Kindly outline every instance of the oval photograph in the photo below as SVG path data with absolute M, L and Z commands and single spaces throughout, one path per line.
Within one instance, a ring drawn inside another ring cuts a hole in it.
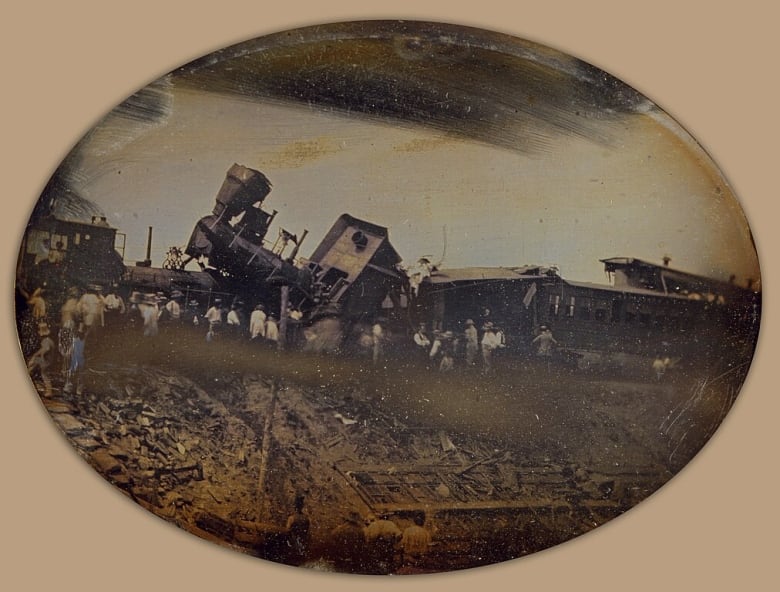
M 547 47 L 498 33 L 437 22 L 369 21 L 319 25 L 260 37 L 207 55 L 161 77 L 117 105 L 80 139 L 55 171 L 35 204 L 19 249 L 15 307 L 20 347 L 34 390 L 67 442 L 107 481 L 149 512 L 199 537 L 264 560 L 325 571 L 380 575 L 448 572 L 511 560 L 566 542 L 621 515 L 664 485 L 704 447 L 732 406 L 751 366 L 761 315 L 761 275 L 751 232 L 737 198 L 708 154 L 676 121 L 644 95 L 596 67 Z

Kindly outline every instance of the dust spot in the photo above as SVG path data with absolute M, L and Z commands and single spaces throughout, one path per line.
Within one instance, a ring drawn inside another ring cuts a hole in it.
M 445 137 L 440 137 L 438 138 L 417 138 L 401 144 L 394 145 L 393 150 L 397 152 L 406 152 L 413 153 L 430 151 L 447 144 L 453 141 L 449 138 Z
M 341 148 L 334 140 L 324 137 L 319 137 L 309 140 L 296 141 L 283 146 L 277 154 L 267 161 L 267 165 L 279 168 L 297 168 L 323 157 L 338 152 Z

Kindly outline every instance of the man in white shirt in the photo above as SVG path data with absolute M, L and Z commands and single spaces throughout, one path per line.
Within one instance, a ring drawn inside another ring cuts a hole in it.
M 184 295 L 180 291 L 174 290 L 171 294 L 171 299 L 166 303 L 165 307 L 168 313 L 169 319 L 174 322 L 178 322 L 181 318 L 181 308 L 180 301 Z
M 230 310 L 227 315 L 227 326 L 231 337 L 236 338 L 240 337 L 241 329 L 241 319 L 239 313 L 239 308 L 237 304 L 232 304 Z
M 493 369 L 493 351 L 499 347 L 499 342 L 493 327 L 493 323 L 488 321 L 483 326 L 484 331 L 481 343 L 483 362 L 483 373 L 490 373 Z
M 278 343 L 279 337 L 279 333 L 277 321 L 273 315 L 268 315 L 266 322 L 266 332 L 265 336 L 267 340 L 268 340 L 274 344 Z
M 474 321 L 471 319 L 467 319 L 465 323 L 464 335 L 466 343 L 465 344 L 466 364 L 470 367 L 475 364 L 479 350 L 479 344 L 478 333 Z
M 102 294 L 102 287 L 95 285 L 89 285 L 86 291 L 79 300 L 78 305 L 78 310 L 85 328 L 86 340 L 99 328 L 104 326 L 104 315 L 105 303 Z
M 250 339 L 254 340 L 258 338 L 265 338 L 266 328 L 266 321 L 267 317 L 263 304 L 257 304 L 250 316 L 250 324 L 249 328 L 250 332 Z
M 222 323 L 222 307 L 220 298 L 216 298 L 213 305 L 209 308 L 204 316 L 208 323 L 209 323 L 207 335 L 207 340 L 210 341 L 218 334 Z

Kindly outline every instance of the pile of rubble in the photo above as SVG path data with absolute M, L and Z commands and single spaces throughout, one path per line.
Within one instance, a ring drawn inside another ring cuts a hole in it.
M 213 375 L 205 385 L 163 366 L 130 367 L 113 364 L 92 371 L 86 396 L 65 395 L 45 400 L 48 411 L 80 454 L 105 478 L 153 513 L 209 540 L 263 557 L 285 562 L 285 523 L 296 495 L 305 494 L 311 525 L 310 559 L 326 554 L 330 531 L 350 512 L 391 514 L 400 526 L 410 523 L 413 512 L 425 509 L 437 541 L 428 566 L 431 571 L 456 569 L 513 558 L 567 540 L 610 519 L 655 490 L 669 476 L 655 466 L 631 475 L 600 473 L 573 462 L 551 459 L 549 452 L 492 442 L 479 434 L 455 433 L 414 421 L 403 421 L 372 392 L 355 385 L 305 387 L 246 373 Z

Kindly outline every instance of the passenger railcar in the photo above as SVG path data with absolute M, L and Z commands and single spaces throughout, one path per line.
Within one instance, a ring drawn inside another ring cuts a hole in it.
M 554 268 L 529 266 L 514 268 L 472 268 L 435 271 L 421 282 L 410 312 L 414 323 L 425 322 L 433 329 L 461 332 L 467 319 L 475 321 L 478 326 L 488 321 L 501 328 L 507 336 L 507 348 L 521 354 L 533 354 L 532 342 L 540 327 L 549 326 L 562 349 L 577 356 L 591 356 L 600 354 L 651 357 L 660 355 L 683 358 L 721 356 L 727 352 L 752 353 L 758 330 L 760 292 L 689 274 L 682 274 L 689 283 L 681 282 L 640 287 L 624 278 L 633 276 L 629 267 L 639 265 L 649 269 L 653 265 L 629 259 L 620 259 L 623 280 L 610 284 L 597 284 L 565 280 Z M 605 266 L 608 273 L 615 273 L 616 258 Z M 698 291 L 689 290 L 694 284 Z

